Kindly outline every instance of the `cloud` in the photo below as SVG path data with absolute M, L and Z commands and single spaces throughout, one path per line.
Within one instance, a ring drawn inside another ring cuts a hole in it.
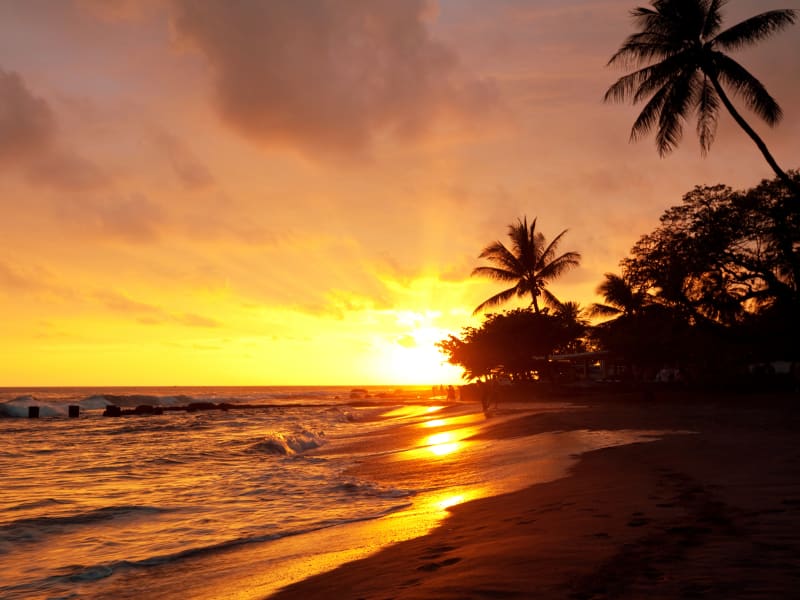
M 87 190 L 105 185 L 109 180 L 98 166 L 68 149 L 59 147 L 57 136 L 58 130 L 56 117 L 47 101 L 34 95 L 27 87 L 22 77 L 17 73 L 0 69 L 0 166 L 12 166 L 21 170 L 30 183 L 54 187 L 59 190 Z
M 218 327 L 222 324 L 214 319 L 191 313 L 184 313 L 177 315 L 173 315 L 172 318 L 177 323 L 192 327 L 197 327 L 214 328 Z
M 60 190 L 73 190 L 84 191 L 101 188 L 109 183 L 110 179 L 100 167 L 91 161 L 77 155 L 59 149 L 52 149 L 46 151 L 39 157 L 30 161 L 27 165 L 26 176 L 30 183 L 37 185 L 45 185 Z
M 49 147 L 52 142 L 56 129 L 54 116 L 46 101 L 33 95 L 28 89 L 19 74 L 0 69 L 0 164 L 23 160 Z
M 161 3 L 160 0 L 75 0 L 76 6 L 93 16 L 104 21 L 111 22 L 136 21 L 142 19 L 152 12 L 156 11 Z
M 165 218 L 162 209 L 143 194 L 134 193 L 129 195 L 98 197 L 87 196 L 65 199 L 57 207 L 60 216 L 65 222 L 77 225 L 79 229 L 101 236 L 122 239 L 139 243 L 152 241 L 159 237 L 160 228 L 164 223 Z
M 175 174 L 184 187 L 191 190 L 207 188 L 214 183 L 214 178 L 206 165 L 200 162 L 191 150 L 175 136 L 164 131 L 160 131 L 155 134 L 155 144 L 164 151 Z
M 49 288 L 41 279 L 41 272 L 38 276 L 31 273 L 23 273 L 19 269 L 4 262 L 0 261 L 0 290 L 19 292 L 35 292 L 45 290 L 49 290 Z
M 221 323 L 214 319 L 191 313 L 172 313 L 156 305 L 135 300 L 117 292 L 109 290 L 102 290 L 94 292 L 94 297 L 108 309 L 114 312 L 130 314 L 136 316 L 139 323 L 150 325 L 169 323 L 179 324 L 190 327 L 211 328 L 221 327 Z
M 269 146 L 286 145 L 311 155 L 349 155 L 365 153 L 376 139 L 387 136 L 410 141 L 425 136 L 442 117 L 473 120 L 487 113 L 494 100 L 494 87 L 485 81 L 465 80 L 458 72 L 457 57 L 447 46 L 431 38 L 424 22 L 430 15 L 430 4 L 422 0 L 357 0 L 346 2 L 331 0 L 298 0 L 291 2 L 251 2 L 223 3 L 212 0 L 176 0 L 175 28 L 181 40 L 203 52 L 215 74 L 217 110 L 224 121 L 247 138 Z

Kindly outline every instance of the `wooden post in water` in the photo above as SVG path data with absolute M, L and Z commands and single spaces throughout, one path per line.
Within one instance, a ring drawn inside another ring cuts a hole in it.
M 102 416 L 120 417 L 122 413 L 121 411 L 121 407 L 114 405 L 107 405 L 105 410 Z
M 28 409 L 28 417 L 32 419 L 35 418 L 39 418 L 40 411 L 40 407 L 36 406 L 29 406 Z
M 78 418 L 80 414 L 80 406 L 78 405 L 69 405 L 68 410 L 68 414 L 70 418 Z

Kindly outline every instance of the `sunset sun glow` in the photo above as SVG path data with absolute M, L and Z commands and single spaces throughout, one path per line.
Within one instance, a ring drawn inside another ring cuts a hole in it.
M 0 382 L 4 385 L 157 385 L 456 384 L 463 371 L 446 363 L 434 344 L 482 320 L 471 311 L 500 289 L 498 282 L 470 276 L 483 246 L 504 237 L 507 225 L 522 214 L 535 218 L 548 236 L 568 228 L 568 244 L 583 257 L 580 265 L 553 283 L 555 297 L 590 304 L 604 272 L 614 271 L 640 233 L 650 230 L 663 210 L 696 184 L 750 185 L 771 174 L 748 139 L 723 116 L 714 149 L 705 160 L 689 141 L 662 162 L 649 140 L 627 143 L 637 107 L 602 104 L 603 93 L 619 74 L 604 66 L 629 29 L 630 1 L 462 2 L 458 0 L 350 3 L 48 0 L 0 3 L 0 202 L 4 208 L 0 226 Z M 763 129 L 771 150 L 792 168 L 800 127 L 800 90 L 796 76 L 799 38 L 795 32 L 739 54 L 787 110 L 779 127 Z M 742 0 L 725 6 L 729 21 L 775 6 L 799 7 L 800 3 Z

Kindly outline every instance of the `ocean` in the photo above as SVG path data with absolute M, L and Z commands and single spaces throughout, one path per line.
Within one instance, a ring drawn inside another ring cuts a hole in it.
M 347 387 L 178 388 L 86 388 L 0 389 L 0 597 L 9 599 L 102 598 L 264 598 L 283 586 L 366 555 L 392 543 L 422 535 L 441 522 L 450 506 L 475 498 L 498 494 L 562 476 L 578 452 L 645 439 L 647 432 L 565 432 L 505 440 L 475 438 L 488 424 L 532 410 L 558 410 L 558 405 L 510 409 L 489 422 L 475 403 L 450 401 L 430 388 L 375 388 L 353 391 Z M 116 417 L 102 416 L 108 404 L 132 413 L 140 406 L 158 407 Z M 39 406 L 39 418 L 28 418 L 28 407 Z M 68 418 L 70 406 L 80 406 L 79 418 Z

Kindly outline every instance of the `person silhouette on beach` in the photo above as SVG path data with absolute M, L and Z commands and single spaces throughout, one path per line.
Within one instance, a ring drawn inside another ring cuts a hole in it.
M 486 417 L 491 416 L 490 408 L 493 396 L 492 384 L 482 381 L 478 381 L 477 384 L 483 411 Z

